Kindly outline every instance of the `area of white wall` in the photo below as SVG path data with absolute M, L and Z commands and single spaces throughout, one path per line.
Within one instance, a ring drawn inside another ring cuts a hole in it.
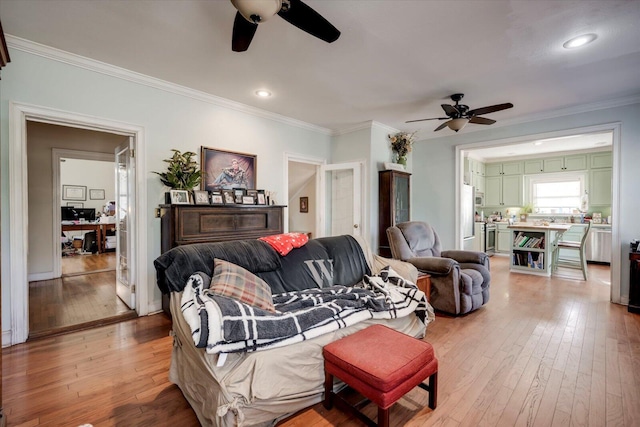
M 268 114 L 263 115 L 253 114 L 253 110 L 221 102 L 211 97 L 196 93 L 192 96 L 185 90 L 174 91 L 107 74 L 10 47 L 11 63 L 4 69 L 0 85 L 2 130 L 0 152 L 1 194 L 2 262 L 5 267 L 11 251 L 8 231 L 11 224 L 9 201 L 8 156 L 9 139 L 8 122 L 8 102 L 14 101 L 133 124 L 144 128 L 147 147 L 145 162 L 149 171 L 163 171 L 166 165 L 162 160 L 170 156 L 172 148 L 200 152 L 200 146 L 212 147 L 257 155 L 257 186 L 284 194 L 285 183 L 282 174 L 272 172 L 284 170 L 283 151 L 324 159 L 330 158 L 330 135 L 321 129 L 283 118 L 279 120 Z M 160 221 L 154 217 L 154 209 L 163 202 L 165 189 L 156 175 L 149 173 L 147 177 L 147 210 L 138 214 L 144 215 L 148 226 L 147 246 L 149 250 L 147 265 L 139 266 L 148 270 L 149 305 L 159 305 L 161 295 L 155 284 L 153 261 L 160 253 Z M 2 319 L 3 331 L 10 327 L 10 314 L 11 287 L 7 268 L 2 268 Z
M 439 138 L 420 141 L 414 146 L 413 162 L 414 168 L 413 183 L 420 182 L 420 186 L 412 185 L 412 219 L 430 222 L 439 233 L 444 248 L 453 248 L 455 244 L 455 147 L 461 145 L 502 140 L 511 138 L 572 129 L 617 122 L 621 122 L 621 135 L 619 163 L 619 194 L 620 206 L 617 214 L 620 243 L 613 251 L 618 251 L 622 261 L 620 289 L 623 300 L 629 293 L 628 260 L 629 241 L 640 236 L 640 224 L 635 217 L 640 210 L 640 199 L 636 188 L 638 169 L 637 159 L 640 158 L 640 104 L 622 106 L 602 109 L 508 126 L 493 128 L 476 132 L 452 134 Z
M 86 187 L 86 196 L 84 201 L 80 201 L 84 208 L 92 209 L 96 209 L 96 218 L 100 215 L 105 204 L 109 201 L 115 200 L 115 162 L 111 162 L 79 159 L 64 159 L 60 166 L 60 181 L 62 186 L 67 185 L 77 186 L 80 185 Z M 91 199 L 91 190 L 104 190 L 104 197 L 101 199 Z M 61 194 L 60 206 L 68 206 L 70 201 L 64 199 L 64 194 Z
M 290 195 L 289 204 L 289 232 L 311 232 L 313 237 L 317 237 L 315 226 L 315 214 L 317 200 L 316 197 L 316 185 L 315 174 L 312 179 L 308 180 L 302 188 L 296 194 Z M 308 212 L 300 212 L 300 197 L 308 197 Z M 311 165 L 308 167 L 315 167 Z

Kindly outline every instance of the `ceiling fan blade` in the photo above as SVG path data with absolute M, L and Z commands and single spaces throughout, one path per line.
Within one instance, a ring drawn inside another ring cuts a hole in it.
M 421 121 L 436 120 L 447 120 L 450 118 L 448 117 L 441 117 L 439 118 L 430 118 L 411 120 L 404 122 L 406 123 L 417 122 Z
M 469 123 L 479 124 L 486 125 L 490 125 L 496 123 L 496 120 L 491 119 L 487 118 L 474 116 L 470 118 Z
M 443 123 L 434 130 L 435 131 L 433 132 L 438 131 L 446 127 L 447 127 L 447 126 L 450 121 L 446 121 L 448 122 Z
M 468 111 L 468 116 L 477 116 L 499 111 L 511 108 L 513 108 L 513 103 L 506 103 L 490 106 L 484 107 Z
M 288 9 L 284 7 L 278 12 L 279 16 L 300 29 L 316 37 L 329 43 L 333 42 L 338 39 L 341 33 L 336 28 L 317 12 L 299 0 L 289 0 L 290 5 Z
M 451 105 L 445 104 L 441 104 L 441 106 L 445 112 L 449 117 L 459 115 L 459 113 L 458 109 Z
M 257 29 L 258 25 L 247 21 L 238 11 L 235 17 L 233 29 L 232 42 L 232 50 L 236 52 L 242 52 L 247 50 L 252 40 Z

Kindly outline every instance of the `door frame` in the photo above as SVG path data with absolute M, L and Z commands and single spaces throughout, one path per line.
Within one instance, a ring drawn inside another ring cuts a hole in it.
M 11 225 L 8 230 L 10 251 L 6 250 L 2 251 L 2 264 L 7 267 L 3 269 L 3 283 L 10 283 L 11 331 L 10 346 L 27 341 L 29 331 L 28 278 L 27 256 L 28 250 L 28 204 L 27 167 L 27 121 L 32 121 L 130 136 L 133 138 L 136 150 L 135 157 L 135 165 L 137 169 L 135 210 L 140 213 L 145 212 L 147 204 L 145 154 L 145 133 L 143 127 L 122 122 L 44 107 L 9 101 L 9 216 Z M 148 314 L 148 286 L 146 265 L 147 261 L 147 223 L 145 215 L 137 215 L 135 236 L 139 248 L 134 258 L 137 266 L 136 283 L 140 284 L 136 310 L 139 316 Z
M 284 177 L 284 183 L 283 187 L 285 191 L 283 195 L 283 200 L 288 201 L 290 196 L 288 193 L 289 175 L 289 162 L 305 163 L 316 167 L 316 198 L 319 199 L 319 170 L 322 165 L 327 164 L 325 159 L 293 153 L 285 152 L 284 155 L 284 163 L 285 167 L 283 167 Z M 283 220 L 284 231 L 289 233 L 289 206 L 284 209 Z M 317 231 L 320 219 L 319 216 L 319 203 L 315 203 L 316 208 L 314 214 L 315 217 L 314 222 Z
M 621 132 L 621 122 L 613 122 L 604 124 L 574 128 L 537 134 L 532 134 L 502 139 L 463 144 L 455 146 L 455 177 L 456 181 L 455 188 L 455 212 L 460 212 L 461 200 L 461 187 L 464 180 L 464 152 L 475 149 L 514 144 L 540 139 L 555 138 L 579 134 L 601 132 L 612 132 L 612 154 L 613 158 L 612 175 L 612 248 L 610 298 L 611 303 L 628 304 L 628 299 L 622 299 L 620 282 L 621 276 L 622 257 L 619 248 L 621 247 L 619 223 L 620 197 Z M 462 237 L 460 231 L 460 215 L 455 215 L 455 225 L 456 231 L 455 240 L 461 249 Z

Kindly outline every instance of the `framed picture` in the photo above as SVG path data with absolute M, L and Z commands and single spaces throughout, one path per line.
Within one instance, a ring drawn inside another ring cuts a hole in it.
M 171 199 L 171 203 L 174 204 L 190 204 L 188 191 L 184 190 L 170 190 Z
M 87 188 L 86 186 L 68 185 L 63 185 L 63 190 L 62 188 L 63 193 L 62 200 L 71 200 L 86 201 L 86 192 Z
M 103 189 L 90 189 L 89 192 L 89 196 L 90 200 L 104 200 L 105 198 L 105 190 Z
M 234 191 L 232 190 L 223 190 L 222 194 L 223 194 L 224 203 L 227 204 L 234 204 L 235 202 L 235 198 Z
M 84 208 L 84 203 L 80 202 L 67 202 L 67 207 L 80 208 Z
M 244 203 L 243 202 L 243 195 L 244 197 L 246 193 L 245 192 L 246 190 L 242 188 L 234 188 L 233 190 L 235 203 L 240 204 Z
M 309 209 L 308 202 L 308 197 L 304 196 L 305 197 L 300 197 L 300 212 L 303 213 L 308 213 Z
M 262 205 L 266 205 L 266 196 L 264 190 L 258 190 L 257 199 L 257 204 Z
M 257 155 L 233 152 L 204 147 L 201 147 L 201 165 L 202 175 L 201 188 L 209 191 L 238 188 L 249 189 L 256 189 L 257 164 Z
M 252 196 L 246 195 L 242 197 L 242 204 L 247 204 L 251 205 L 255 204 L 255 198 Z
M 211 203 L 214 204 L 223 204 L 225 203 L 222 194 L 212 194 L 211 197 Z M 233 203 L 233 202 L 234 201 L 230 202 Z
M 208 191 L 202 190 L 194 190 L 194 200 L 196 205 L 199 205 L 210 204 L 209 199 L 209 195 Z

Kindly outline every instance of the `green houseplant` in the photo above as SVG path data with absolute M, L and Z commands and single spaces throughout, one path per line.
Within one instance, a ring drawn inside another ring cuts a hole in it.
M 199 184 L 201 176 L 201 172 L 198 168 L 198 164 L 193 158 L 197 154 L 189 151 L 182 153 L 177 149 L 172 149 L 173 155 L 171 158 L 162 161 L 168 163 L 167 172 L 152 172 L 160 176 L 161 183 L 173 189 L 191 191 L 195 186 Z
M 534 207 L 532 203 L 525 203 L 520 209 L 520 221 L 525 222 L 527 221 L 528 214 L 532 213 L 533 211 L 533 207 Z

